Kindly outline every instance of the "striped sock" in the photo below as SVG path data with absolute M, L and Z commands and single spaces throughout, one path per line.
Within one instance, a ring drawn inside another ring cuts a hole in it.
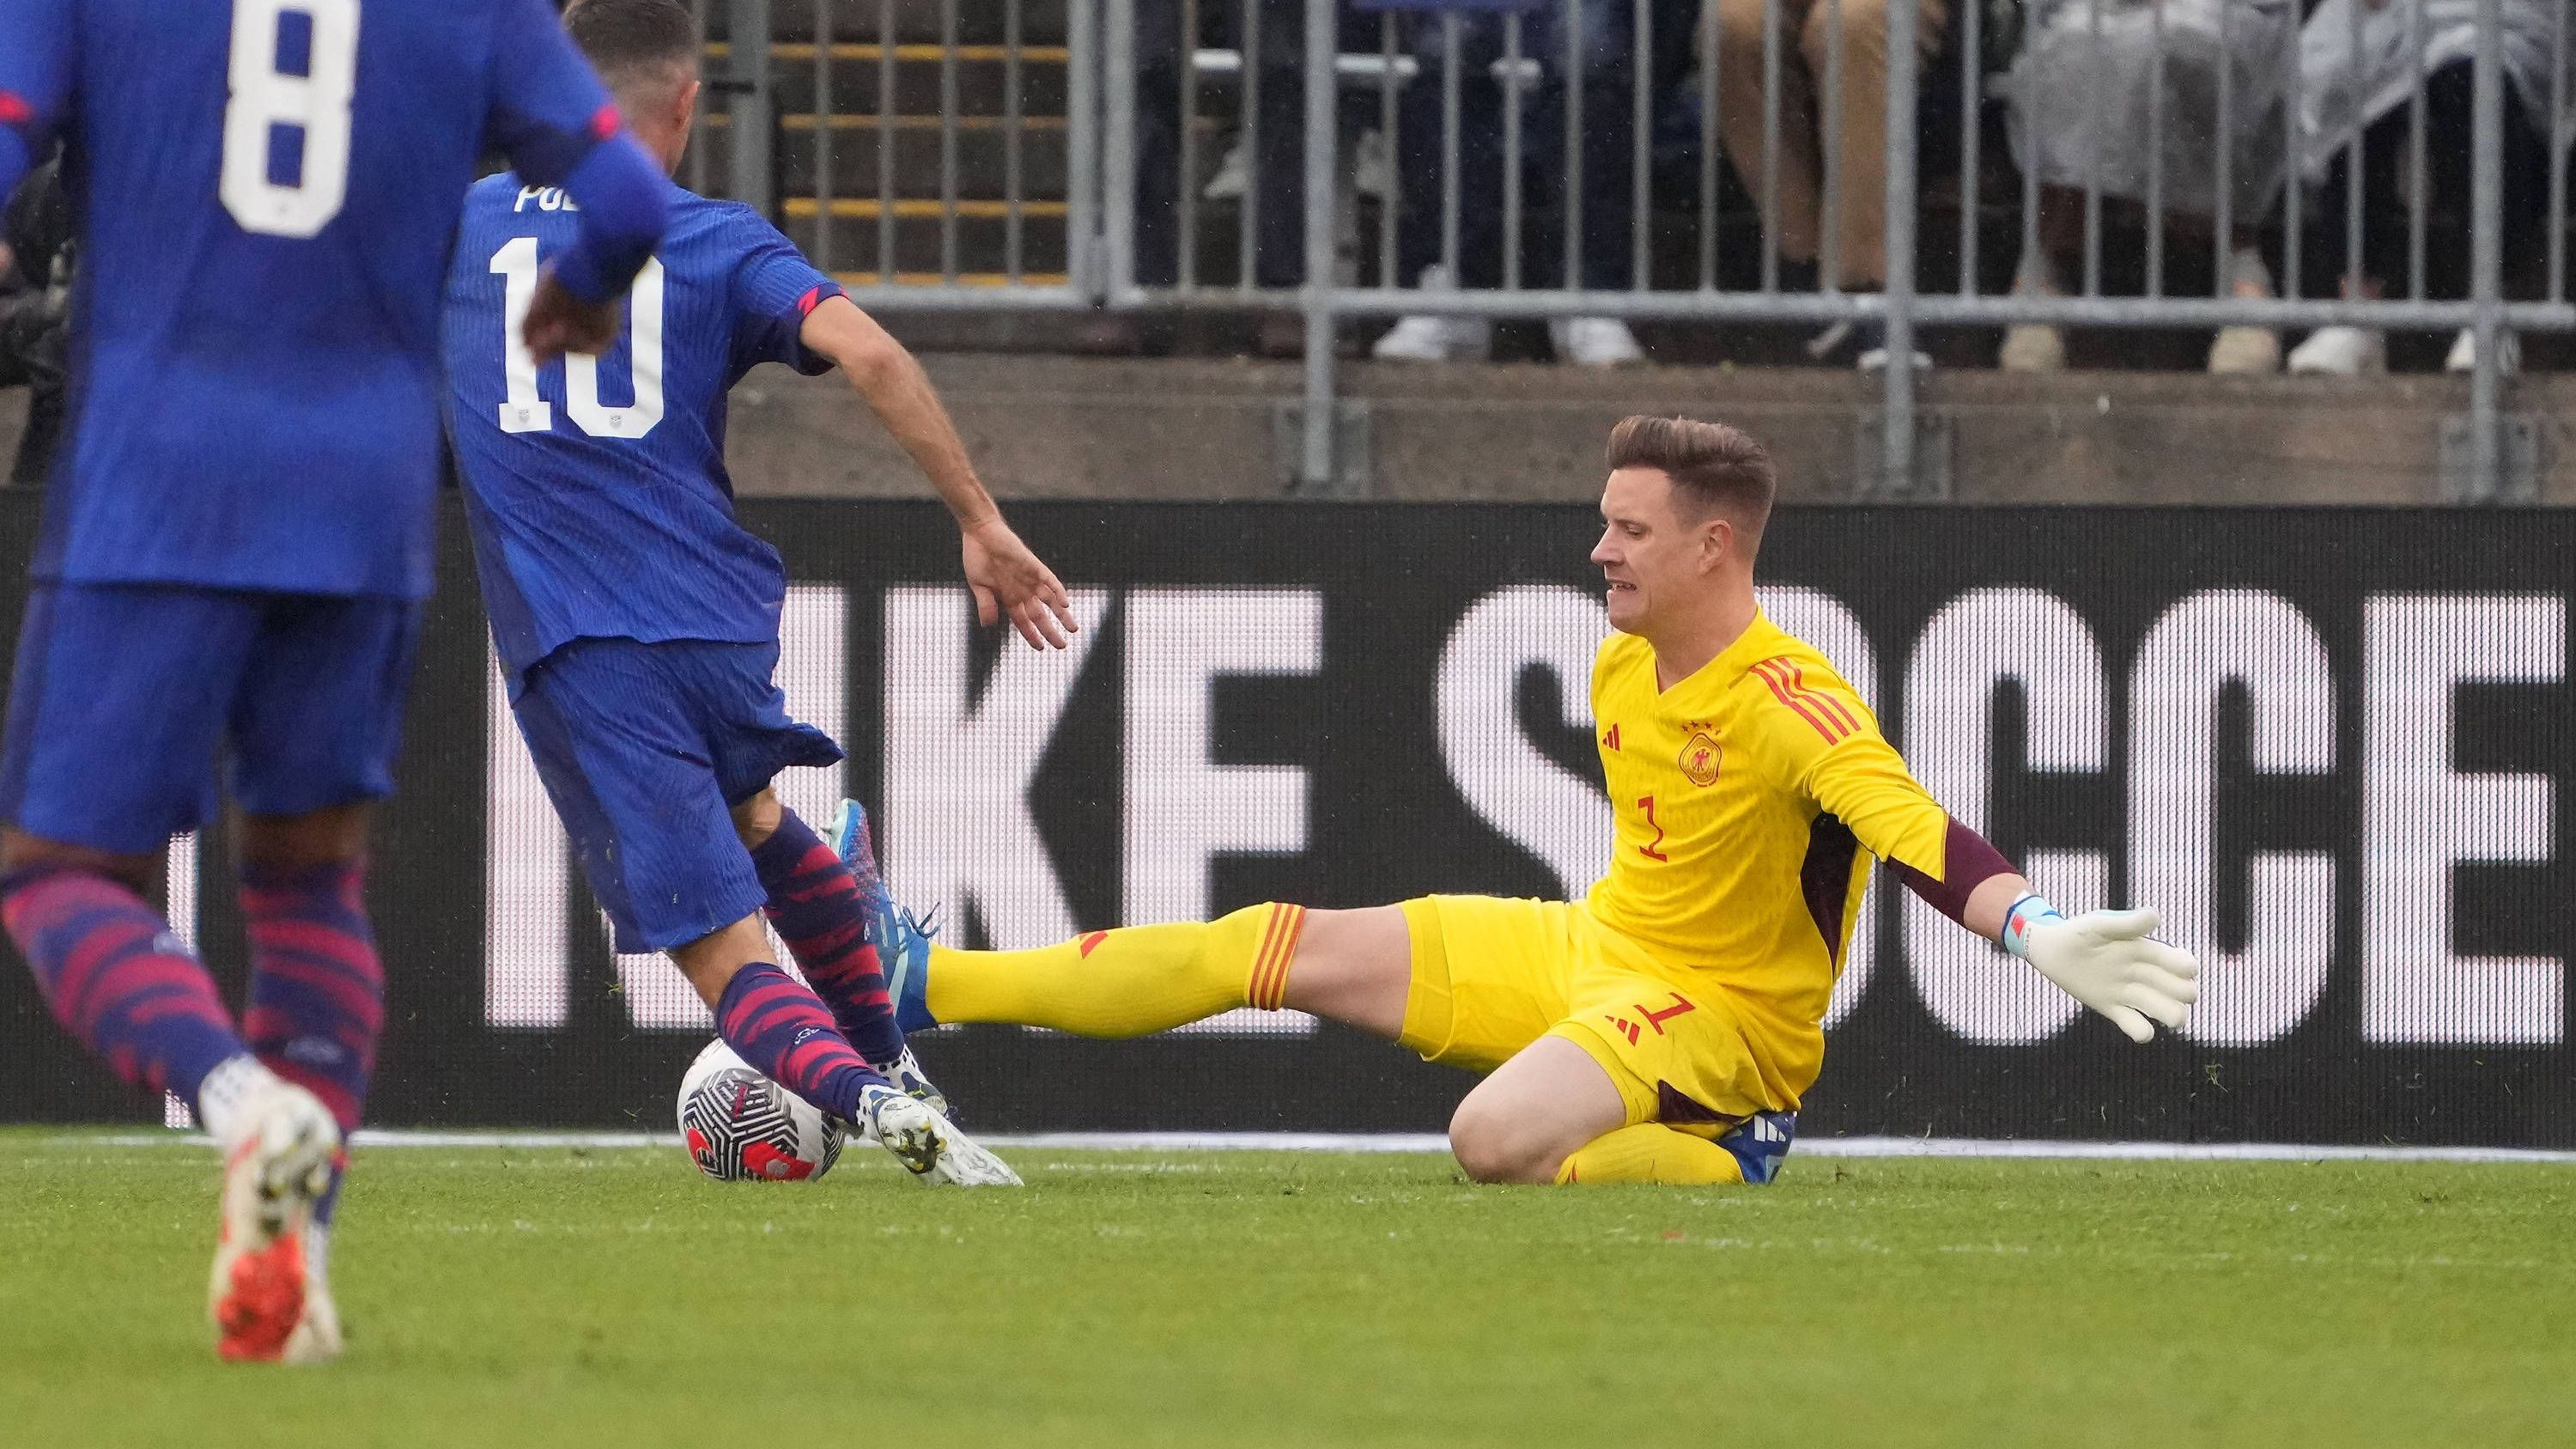
M 777 830 L 750 854 L 768 897 L 764 911 L 818 997 L 827 1003 L 839 1032 L 871 1063 L 887 1067 L 899 1059 L 906 1043 L 893 1012 L 876 946 L 866 941 L 867 907 L 857 879 L 838 854 L 791 811 L 784 811 Z
M 209 1071 L 247 1051 L 202 964 L 171 932 L 167 922 L 129 887 L 93 870 L 63 866 L 36 866 L 0 877 L 0 917 L 28 962 L 57 1021 L 126 1080 L 178 1094 L 193 1104 Z
M 773 964 L 757 961 L 742 968 L 726 986 L 715 1011 L 719 1035 L 746 1063 L 824 1112 L 850 1122 L 858 1122 L 862 1095 L 869 1086 L 887 1086 L 886 1078 L 870 1068 L 833 1024 L 830 1013 L 810 989 Z
M 383 976 L 363 898 L 365 865 L 351 861 L 284 871 L 244 865 L 239 890 L 252 950 L 253 970 L 244 1033 L 260 1060 L 276 1074 L 312 1092 L 331 1110 L 345 1137 L 361 1120 L 383 1016 Z M 327 1224 L 336 1210 L 341 1177 L 336 1172 L 331 1188 L 316 1209 L 316 1220 Z

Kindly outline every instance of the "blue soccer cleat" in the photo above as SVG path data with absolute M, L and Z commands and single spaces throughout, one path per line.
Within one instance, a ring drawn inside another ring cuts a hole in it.
M 876 947 L 895 1009 L 898 1028 L 908 1035 L 939 1025 L 926 1006 L 927 945 L 938 929 L 897 905 L 877 866 L 871 832 L 863 806 L 846 798 L 835 812 L 825 836 L 858 883 L 868 920 L 865 940 Z M 902 1064 L 918 1076 L 918 1067 L 908 1050 Z M 913 1087 L 898 1080 L 909 1092 Z
M 1767 1185 L 1776 1177 L 1795 1137 L 1796 1112 L 1767 1111 L 1758 1113 L 1718 1141 L 1738 1162 L 1745 1184 Z

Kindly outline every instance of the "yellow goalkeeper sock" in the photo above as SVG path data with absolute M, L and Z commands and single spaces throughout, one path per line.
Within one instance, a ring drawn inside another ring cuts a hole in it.
M 1561 1184 L 1646 1183 L 1694 1185 L 1743 1182 L 1742 1170 L 1734 1155 L 1712 1141 L 1652 1122 L 1619 1129 L 1596 1139 L 1568 1157 L 1558 1170 L 1556 1181 Z
M 1214 922 L 1131 927 L 1099 932 L 1044 948 L 1015 951 L 963 951 L 932 946 L 925 983 L 925 1006 L 938 1022 L 1011 1022 L 1048 1027 L 1094 1038 L 1125 1038 L 1167 1030 L 1239 1006 L 1279 1009 L 1306 912 L 1299 906 L 1266 903 L 1231 913 Z

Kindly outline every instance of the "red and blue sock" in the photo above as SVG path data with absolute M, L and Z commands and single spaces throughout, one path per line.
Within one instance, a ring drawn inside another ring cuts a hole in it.
M 765 912 L 819 998 L 828 1004 L 837 1029 L 868 1062 L 888 1067 L 900 1059 L 906 1040 L 897 1022 L 876 947 L 866 940 L 867 902 L 857 878 L 840 856 L 792 811 L 784 811 L 777 830 L 750 853 L 767 897 Z
M 26 959 L 57 1021 L 127 1081 L 175 1093 L 194 1104 L 206 1077 L 218 1064 L 248 1052 L 206 971 L 160 916 L 131 887 L 93 869 L 38 865 L 0 877 L 0 919 Z
M 746 1063 L 826 1113 L 850 1122 L 859 1122 L 862 1096 L 868 1087 L 890 1085 L 850 1045 L 815 992 L 773 964 L 758 961 L 742 968 L 728 984 L 714 1011 L 719 1035 Z
M 244 1033 L 261 1062 L 281 1077 L 311 1091 L 333 1113 L 345 1138 L 361 1120 L 383 1017 L 383 974 L 363 900 L 365 865 L 358 862 L 334 862 L 291 871 L 244 865 L 239 890 L 252 951 L 253 970 Z M 336 1207 L 341 1178 L 335 1173 L 330 1191 L 316 1208 L 316 1220 L 328 1224 Z

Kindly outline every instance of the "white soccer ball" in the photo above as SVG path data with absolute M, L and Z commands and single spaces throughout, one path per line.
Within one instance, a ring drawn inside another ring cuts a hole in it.
M 699 1171 L 718 1180 L 801 1181 L 821 1178 L 837 1160 L 845 1141 L 845 1126 L 749 1066 L 721 1040 L 711 1041 L 684 1074 L 677 1100 L 677 1118 L 684 1145 Z

